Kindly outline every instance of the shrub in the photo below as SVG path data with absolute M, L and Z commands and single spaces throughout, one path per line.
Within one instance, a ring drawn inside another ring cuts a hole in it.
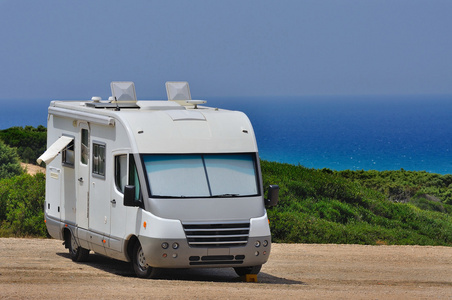
M 275 207 L 268 210 L 273 239 L 278 242 L 329 243 L 386 244 L 452 245 L 452 217 L 449 205 L 440 202 L 445 192 L 438 192 L 436 196 L 426 196 L 420 193 L 429 189 L 446 188 L 450 177 L 444 178 L 440 175 L 423 172 L 394 171 L 346 171 L 338 172 L 325 169 L 321 170 L 309 169 L 299 166 L 261 161 L 264 185 L 275 184 L 280 185 L 280 203 Z
M 17 148 L 17 152 L 22 161 L 29 163 L 36 164 L 36 160 L 41 154 L 45 152 L 46 148 L 46 143 L 47 135 L 46 128 L 40 124 L 36 129 L 32 126 L 20 127 L 12 127 L 4 130 L 0 130 L 0 138 L 3 142 L 11 147 Z
M 1 225 L 0 230 L 0 234 L 4 235 L 23 236 L 39 236 L 43 237 L 47 236 L 46 229 L 44 222 L 44 212 L 43 208 L 45 197 L 45 174 L 39 173 L 33 176 L 28 174 L 24 174 L 0 181 L 0 219 Z
M 23 171 L 20 165 L 19 159 L 17 153 L 15 149 L 10 147 L 5 144 L 0 140 L 0 179 L 9 178 L 22 173 Z

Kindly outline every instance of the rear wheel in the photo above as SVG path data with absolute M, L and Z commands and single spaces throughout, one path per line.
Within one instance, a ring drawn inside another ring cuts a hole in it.
M 155 275 L 156 271 L 156 270 L 148 265 L 145 258 L 143 250 L 140 243 L 137 241 L 135 244 L 133 252 L 132 263 L 135 274 L 140 278 L 151 278 Z
M 240 267 L 235 267 L 234 269 L 237 274 L 237 275 L 241 276 L 245 276 L 247 274 L 257 274 L 260 272 L 262 265 L 256 265 L 258 266 Z
M 78 245 L 75 239 L 72 235 L 73 234 L 69 233 L 66 242 L 68 243 L 69 253 L 71 257 L 71 259 L 75 262 L 83 262 L 88 260 L 89 256 L 89 250 L 81 247 Z

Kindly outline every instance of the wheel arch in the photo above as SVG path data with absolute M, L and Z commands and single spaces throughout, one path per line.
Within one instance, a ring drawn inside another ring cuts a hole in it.
M 69 239 L 72 233 L 71 232 L 69 228 L 65 227 L 64 229 L 63 227 L 62 234 L 64 242 L 65 248 L 69 248 L 69 244 L 70 240 Z
M 125 252 L 127 260 L 130 261 L 132 261 L 134 247 L 136 243 L 139 243 L 139 240 L 137 236 L 133 235 L 131 236 L 130 236 L 128 240 L 126 240 Z

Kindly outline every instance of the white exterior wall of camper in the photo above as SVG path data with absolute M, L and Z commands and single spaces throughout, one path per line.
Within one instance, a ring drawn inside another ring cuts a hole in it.
M 264 203 L 262 181 L 256 142 L 252 126 L 244 113 L 194 105 L 181 105 L 179 101 L 139 101 L 130 106 L 125 104 L 118 110 L 110 102 L 94 101 L 52 101 L 49 108 L 48 123 L 48 151 L 42 156 L 47 163 L 45 215 L 47 228 L 52 237 L 64 240 L 75 256 L 74 260 L 82 260 L 76 249 L 88 250 L 124 261 L 135 261 L 143 272 L 136 272 L 139 277 L 150 277 L 149 268 L 234 267 L 239 274 L 258 272 L 261 265 L 267 261 L 271 246 L 271 237 Z M 124 205 L 124 189 L 135 185 L 136 205 Z

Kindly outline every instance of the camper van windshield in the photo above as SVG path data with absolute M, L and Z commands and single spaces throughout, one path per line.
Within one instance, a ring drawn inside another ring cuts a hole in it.
M 151 196 L 156 197 L 229 197 L 252 196 L 259 194 L 258 183 L 256 172 L 255 154 L 214 154 L 192 155 L 143 155 L 143 159 L 147 174 Z

